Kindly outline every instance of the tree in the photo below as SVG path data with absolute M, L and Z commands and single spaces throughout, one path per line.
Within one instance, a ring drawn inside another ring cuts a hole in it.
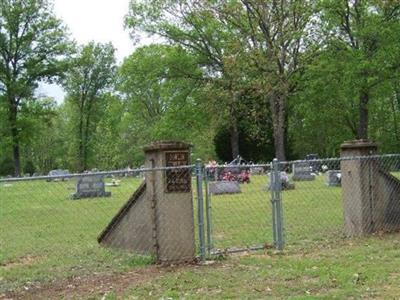
M 325 0 L 321 2 L 323 8 L 321 17 L 323 21 L 326 50 L 329 54 L 325 57 L 332 66 L 341 64 L 341 69 L 337 68 L 336 72 L 340 72 L 347 82 L 342 82 L 343 86 L 348 86 L 351 90 L 347 101 L 353 101 L 357 99 L 358 116 L 355 120 L 355 137 L 359 139 L 368 139 L 369 135 L 368 131 L 370 120 L 369 106 L 375 93 L 385 82 L 398 79 L 400 64 L 400 17 L 400 6 L 397 1 L 353 0 L 337 1 Z M 355 92 L 355 99 L 350 97 Z
M 308 46 L 309 29 L 314 10 L 312 1 L 283 0 L 276 1 L 242 0 L 236 4 L 236 9 L 240 13 L 232 14 L 224 14 L 225 18 L 236 24 L 240 29 L 243 47 L 251 50 L 251 54 L 259 71 L 264 77 L 264 90 L 268 98 L 272 118 L 275 155 L 280 160 L 286 160 L 289 100 L 296 90 L 298 77 L 306 60 L 302 57 Z
M 97 124 L 95 133 L 94 133 L 92 146 L 94 150 L 93 156 L 96 163 L 96 167 L 103 170 L 119 169 L 125 167 L 129 164 L 125 159 L 130 157 L 126 154 L 127 150 L 127 147 L 123 147 L 126 140 L 122 135 L 121 123 L 121 118 L 123 118 L 125 110 L 125 104 L 122 100 L 120 95 L 108 93 L 103 96 L 104 106 L 101 116 Z
M 83 171 L 87 169 L 90 149 L 93 133 L 95 132 L 97 123 L 101 114 L 100 113 L 103 107 L 104 94 L 112 88 L 115 77 L 116 68 L 115 55 L 115 50 L 111 43 L 103 44 L 92 42 L 79 48 L 77 56 L 71 61 L 71 65 L 65 76 L 66 77 L 63 83 L 65 89 L 67 93 L 66 101 L 71 104 L 73 114 L 70 119 L 76 124 L 75 133 L 77 144 L 78 171 Z
M 26 101 L 22 107 L 20 113 L 20 125 L 27 129 L 21 135 L 21 152 L 23 165 L 32 162 L 37 171 L 43 174 L 47 174 L 50 170 L 57 168 L 66 168 L 64 160 L 67 160 L 65 148 L 68 138 L 64 135 L 66 130 L 62 123 L 62 106 L 58 106 L 56 101 L 51 98 L 38 98 L 37 100 L 31 101 Z M 27 171 L 24 167 L 24 172 L 33 173 Z
M 222 117 L 222 122 L 229 124 L 229 128 L 232 157 L 236 157 L 239 153 L 239 132 L 238 125 L 240 117 L 246 107 L 239 105 L 247 90 L 248 76 L 238 76 L 236 66 L 246 66 L 238 62 L 246 55 L 240 55 L 236 46 L 237 41 L 234 28 L 217 16 L 217 9 L 224 1 L 184 1 L 180 0 L 172 1 L 144 1 L 131 0 L 129 13 L 126 19 L 126 24 L 130 29 L 134 38 L 140 33 L 144 32 L 165 38 L 172 44 L 181 46 L 197 58 L 199 66 L 204 69 L 201 80 L 206 84 L 212 85 L 214 90 L 214 98 L 210 105 L 216 107 L 215 113 Z
M 50 80 L 61 74 L 64 66 L 61 62 L 68 49 L 68 44 L 66 36 L 66 31 L 61 22 L 54 16 L 49 3 L 45 0 L 1 0 L 0 5 L 0 90 L 4 97 L 7 114 L 8 124 L 14 162 L 15 175 L 19 176 L 21 172 L 20 153 L 20 136 L 22 129 L 19 125 L 18 117 L 21 106 L 25 101 L 32 98 L 35 89 L 40 81 Z
M 142 149 L 138 146 L 160 139 L 178 139 L 187 141 L 195 144 L 194 153 L 203 157 L 209 157 L 213 154 L 210 133 L 213 127 L 211 122 L 212 118 L 208 105 L 208 99 L 201 78 L 202 70 L 198 67 L 196 58 L 179 46 L 172 46 L 155 44 L 138 48 L 130 57 L 126 58 L 120 69 L 120 84 L 119 88 L 125 100 L 126 106 L 125 113 L 122 119 L 122 131 L 124 148 L 133 160 L 130 164 L 139 163 L 143 158 Z

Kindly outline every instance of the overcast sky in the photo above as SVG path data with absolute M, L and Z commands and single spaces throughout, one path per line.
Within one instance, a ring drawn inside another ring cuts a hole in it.
M 54 9 L 57 16 L 62 19 L 69 29 L 72 38 L 76 40 L 80 45 L 91 41 L 100 42 L 112 42 L 117 51 L 116 55 L 119 62 L 125 57 L 132 53 L 134 48 L 129 36 L 128 32 L 124 30 L 123 21 L 124 17 L 128 12 L 129 0 L 54 0 Z M 38 92 L 55 98 L 60 102 L 63 98 L 63 92 L 58 86 L 52 85 L 46 85 L 40 87 Z

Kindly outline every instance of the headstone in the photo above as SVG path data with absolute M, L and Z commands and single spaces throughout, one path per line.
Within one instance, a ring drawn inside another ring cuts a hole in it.
M 209 183 L 209 190 L 210 194 L 217 195 L 226 194 L 230 194 L 241 193 L 240 185 L 238 181 L 215 181 Z
M 87 175 L 79 178 L 76 187 L 76 193 L 71 196 L 74 200 L 83 198 L 106 197 L 110 197 L 112 192 L 105 192 L 105 185 L 103 181 L 103 177 L 100 175 Z
M 280 174 L 281 186 L 282 190 L 291 190 L 295 189 L 295 184 L 291 182 L 290 181 L 289 177 L 286 172 L 282 171 Z M 271 179 L 270 181 L 270 185 L 268 186 L 268 190 L 271 190 Z M 268 175 L 271 177 L 271 174 Z
M 70 174 L 69 171 L 70 170 L 54 169 L 56 170 L 51 170 L 48 174 L 48 176 L 65 176 Z M 68 180 L 68 178 L 48 178 L 47 180 L 48 182 L 53 181 L 61 181 Z
M 264 169 L 261 167 L 251 167 L 250 171 L 252 175 L 262 175 L 264 173 Z
M 206 171 L 207 180 L 210 181 L 214 181 L 218 180 L 218 164 L 214 159 L 213 161 L 209 161 L 209 163 L 207 164 L 205 169 Z
M 312 174 L 312 168 L 309 162 L 296 162 L 294 163 L 293 164 L 293 173 L 292 180 L 295 181 L 311 181 L 315 180 L 315 174 Z
M 320 171 L 321 167 L 321 162 L 317 159 L 319 159 L 319 155 L 317 154 L 310 154 L 306 155 L 306 160 L 308 160 L 312 172 L 317 173 Z
M 328 170 L 326 174 L 326 184 L 329 186 L 335 187 L 336 186 L 341 186 L 341 171 L 339 170 Z

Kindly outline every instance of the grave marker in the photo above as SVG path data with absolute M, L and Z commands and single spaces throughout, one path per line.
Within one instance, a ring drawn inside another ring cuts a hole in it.
M 293 173 L 292 180 L 295 181 L 311 181 L 315 180 L 315 174 L 312 174 L 312 168 L 309 162 L 296 162 L 294 163 L 293 164 Z
M 111 192 L 105 192 L 105 185 L 103 180 L 103 176 L 99 175 L 87 175 L 79 178 L 76 187 L 76 193 L 70 197 L 75 200 L 83 198 L 107 197 L 111 197 Z
M 326 184 L 329 186 L 333 187 L 337 186 L 341 186 L 341 171 L 339 170 L 328 170 L 326 174 Z

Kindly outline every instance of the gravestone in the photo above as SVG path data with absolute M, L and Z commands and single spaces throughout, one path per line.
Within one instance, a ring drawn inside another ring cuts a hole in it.
M 319 155 L 317 154 L 309 154 L 307 155 L 306 156 L 306 160 L 309 161 L 309 164 L 313 173 L 318 173 L 320 171 L 321 167 L 321 162 L 319 160 Z
M 281 188 L 283 190 L 294 190 L 295 188 L 295 184 L 291 182 L 290 181 L 289 177 L 286 172 L 282 171 L 280 172 Z M 268 191 L 272 190 L 271 189 L 271 173 L 269 174 L 270 180 L 269 180 L 270 182 L 268 187 Z
M 79 178 L 76 187 L 76 193 L 71 196 L 73 200 L 84 198 L 107 197 L 111 197 L 111 192 L 105 192 L 105 185 L 103 181 L 103 176 L 99 175 L 87 175 Z
M 341 171 L 339 170 L 328 170 L 326 174 L 326 184 L 329 186 L 333 187 L 337 186 L 341 186 Z
M 262 175 L 264 172 L 264 168 L 260 167 L 251 167 L 250 170 L 251 174 L 254 175 Z
M 214 195 L 229 194 L 241 193 L 240 185 L 238 181 L 215 181 L 209 183 L 209 193 Z
M 65 176 L 70 174 L 69 171 L 70 170 L 54 169 L 56 170 L 51 170 L 48 174 L 48 176 Z M 68 178 L 48 178 L 47 180 L 48 182 L 55 181 L 61 181 L 68 180 Z
M 312 174 L 312 168 L 309 162 L 296 162 L 294 163 L 293 164 L 293 173 L 292 180 L 295 181 L 311 181 L 315 180 L 315 174 Z

